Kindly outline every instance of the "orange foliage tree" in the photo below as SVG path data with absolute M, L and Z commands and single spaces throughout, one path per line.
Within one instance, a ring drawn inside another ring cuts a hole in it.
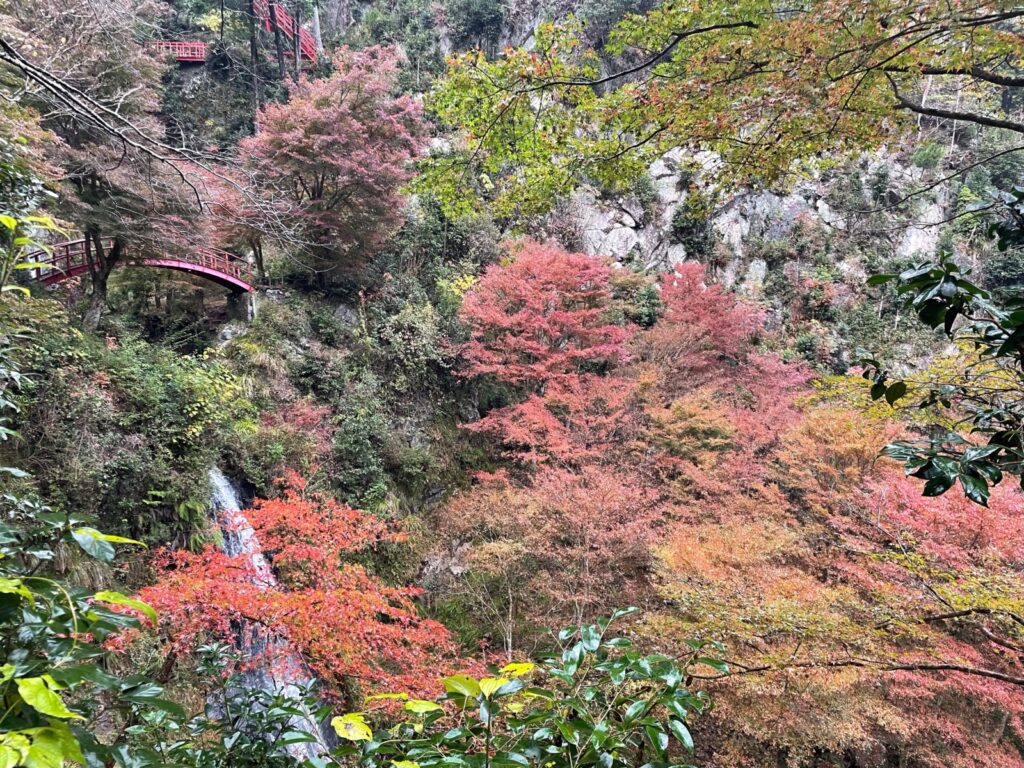
M 484 415 L 485 425 L 502 424 L 549 381 L 571 381 L 581 400 L 572 411 L 551 409 L 552 418 L 586 410 L 588 394 L 613 385 L 620 394 L 612 428 L 593 442 L 589 424 L 559 418 L 562 456 L 550 451 L 531 471 L 491 476 L 452 499 L 440 514 L 442 535 L 456 561 L 461 594 L 486 597 L 509 645 L 530 643 L 531 628 L 592 615 L 627 600 L 649 608 L 636 633 L 647 646 L 681 654 L 690 638 L 726 642 L 734 674 L 711 682 L 716 709 L 704 722 L 707 765 L 805 765 L 817 760 L 868 766 L 898 763 L 926 766 L 1021 766 L 1024 700 L 1024 559 L 1021 544 L 1024 496 L 1001 487 L 986 511 L 957 498 L 925 499 L 893 464 L 877 460 L 877 448 L 903 429 L 888 414 L 852 409 L 826 387 L 815 395 L 808 371 L 762 349 L 761 310 L 708 282 L 701 266 L 685 264 L 660 280 L 661 316 L 650 329 L 623 338 L 613 357 L 585 352 L 571 365 L 563 351 L 597 349 L 608 315 L 592 311 L 574 338 L 562 338 L 543 356 L 517 357 L 516 349 L 536 326 L 538 298 L 501 300 L 530 293 L 540 271 L 587 264 L 586 257 L 571 257 L 556 268 L 535 260 L 528 270 L 512 262 L 491 268 L 467 310 L 475 342 L 466 348 L 468 374 L 500 377 L 503 364 L 511 366 L 520 400 Z M 574 306 L 573 285 L 581 286 L 582 300 L 608 305 L 600 285 L 560 282 L 559 307 Z M 544 446 L 552 435 L 521 419 L 517 444 Z M 509 430 L 481 429 L 507 441 Z M 859 390 L 847 402 L 867 401 Z M 522 323 L 510 332 L 506 317 Z
M 474 489 L 455 498 L 440 514 L 440 533 L 448 542 L 474 542 L 467 562 L 472 578 L 455 589 L 478 611 L 499 625 L 504 652 L 510 654 L 517 645 L 531 641 L 534 630 L 568 621 L 580 622 L 600 613 L 609 605 L 642 603 L 651 562 L 651 547 L 664 514 L 658 495 L 635 480 L 634 476 L 591 464 L 575 469 L 544 465 L 527 481 L 511 481 L 503 474 L 483 479 Z
M 345 690 L 345 683 L 418 691 L 429 691 L 440 667 L 454 663 L 455 645 L 442 624 L 420 617 L 413 602 L 417 590 L 386 585 L 353 559 L 383 543 L 399 541 L 403 535 L 374 517 L 305 490 L 303 481 L 292 473 L 279 499 L 257 501 L 246 514 L 268 560 L 246 553 L 231 556 L 211 546 L 198 553 L 165 550 L 156 554 L 160 580 L 139 595 L 158 610 L 172 650 L 186 654 L 207 638 L 232 639 L 241 623 L 263 636 L 270 653 L 281 650 L 283 644 L 268 641 L 284 639 L 303 661 L 335 691 Z M 258 662 L 281 663 L 280 659 L 262 659 Z
M 819 754 L 846 755 L 858 765 L 874 765 L 899 756 L 925 766 L 978 764 L 973 756 L 985 754 L 985 765 L 1020 766 L 1022 757 L 1015 741 L 1024 700 L 1021 649 L 1024 586 L 1018 537 L 1024 498 L 1008 489 L 997 494 L 983 520 L 965 499 L 924 499 L 894 465 L 876 461 L 878 443 L 898 433 L 899 426 L 885 419 L 822 403 L 805 408 L 759 460 L 762 468 L 731 488 L 725 478 L 708 496 L 694 500 L 690 487 L 674 486 L 686 511 L 657 550 L 661 565 L 659 590 L 674 608 L 652 613 L 646 631 L 661 638 L 715 637 L 728 645 L 735 675 L 717 681 L 716 719 L 736 735 L 715 759 L 724 766 L 742 754 L 798 762 Z M 703 471 L 718 474 L 727 463 Z

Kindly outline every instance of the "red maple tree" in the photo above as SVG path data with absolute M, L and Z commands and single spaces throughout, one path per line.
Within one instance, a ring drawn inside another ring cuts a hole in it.
M 593 310 L 582 324 L 569 322 L 578 284 L 584 307 L 607 306 L 602 284 L 560 279 L 557 300 L 544 301 L 541 275 L 562 274 L 568 265 L 517 267 L 515 261 L 491 268 L 466 309 L 474 337 L 466 349 L 468 372 L 506 383 L 515 403 L 492 411 L 471 427 L 550 459 L 529 470 L 486 480 L 454 497 L 441 514 L 445 542 L 455 559 L 453 592 L 490 617 L 508 649 L 530 642 L 531 628 L 594 615 L 627 600 L 650 608 L 636 634 L 640 643 L 680 653 L 694 636 L 725 642 L 735 674 L 712 682 L 716 707 L 707 728 L 730 735 L 708 764 L 765 763 L 808 756 L 856 755 L 858 765 L 903 760 L 924 766 L 970 765 L 1018 766 L 1024 679 L 1021 663 L 1022 495 L 1007 487 L 994 494 L 988 510 L 953 497 L 926 500 L 895 466 L 878 461 L 877 448 L 904 429 L 887 415 L 848 406 L 868 402 L 866 392 L 848 392 L 860 379 L 825 380 L 812 389 L 810 370 L 764 349 L 760 310 L 710 283 L 700 265 L 682 265 L 661 280 L 662 316 L 609 355 L 600 332 L 607 315 Z M 606 391 L 616 392 L 615 407 L 607 410 L 610 427 L 599 432 L 581 415 Z M 572 333 L 549 344 L 547 311 Z M 589 264 L 570 259 L 577 275 Z
M 628 357 L 627 345 L 633 329 L 611 322 L 609 315 L 612 299 L 609 283 L 610 267 L 598 257 L 569 253 L 554 245 L 525 240 L 512 244 L 509 262 L 492 265 L 465 298 L 461 316 L 471 335 L 463 350 L 465 376 L 488 376 L 509 387 L 512 404 L 492 410 L 468 428 L 495 435 L 518 457 L 527 461 L 575 461 L 593 455 L 620 428 L 630 385 L 612 374 Z
M 306 490 L 300 477 L 290 473 L 280 498 L 256 501 L 247 514 L 267 561 L 246 553 L 230 556 L 210 545 L 198 553 L 163 550 L 155 556 L 161 579 L 139 595 L 159 612 L 171 649 L 186 654 L 207 638 L 231 639 L 241 621 L 269 638 L 286 640 L 315 673 L 328 682 L 331 690 L 342 691 L 344 680 L 395 690 L 430 691 L 436 683 L 438 669 L 455 663 L 455 644 L 442 624 L 420 617 L 414 602 L 416 589 L 388 586 L 352 559 L 384 543 L 402 540 L 403 534 L 377 518 Z M 271 652 L 281 644 L 266 643 Z
M 313 267 L 322 272 L 367 258 L 402 221 L 401 187 L 410 177 L 410 161 L 423 147 L 426 134 L 420 103 L 410 96 L 395 96 L 398 61 L 395 49 L 374 46 L 358 51 L 340 47 L 333 56 L 333 74 L 323 79 L 303 79 L 292 88 L 287 104 L 269 104 L 260 115 L 260 132 L 240 143 L 241 161 L 277 207 L 280 218 L 300 223 L 295 238 L 305 245 Z

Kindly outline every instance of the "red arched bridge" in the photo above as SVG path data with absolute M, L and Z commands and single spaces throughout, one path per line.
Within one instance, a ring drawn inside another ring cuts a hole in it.
M 180 255 L 164 255 L 134 254 L 130 247 L 124 248 L 115 266 L 144 266 L 170 269 L 201 276 L 236 292 L 253 292 L 252 266 L 248 263 L 227 252 L 204 246 L 190 246 L 188 252 Z M 28 260 L 42 265 L 35 270 L 35 278 L 45 285 L 52 285 L 90 271 L 90 267 L 95 264 L 95 254 L 88 249 L 86 240 L 81 239 L 54 244 L 49 251 L 39 251 L 28 256 Z M 100 241 L 104 252 L 109 252 L 114 243 L 113 238 L 104 238 Z
M 301 27 L 296 19 L 279 3 L 272 3 L 267 0 L 255 0 L 252 7 L 264 29 L 269 32 L 274 31 L 275 27 L 294 45 L 295 36 L 298 35 L 300 55 L 305 62 L 312 63 L 317 61 L 317 46 L 313 35 Z M 152 44 L 157 51 L 173 56 L 179 63 L 203 63 L 206 59 L 206 43 L 199 41 L 157 41 Z M 293 50 L 284 50 L 285 56 L 293 56 Z

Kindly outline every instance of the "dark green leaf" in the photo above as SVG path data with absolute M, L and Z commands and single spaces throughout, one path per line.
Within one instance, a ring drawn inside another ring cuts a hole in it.
M 676 719 L 669 719 L 668 723 L 669 727 L 673 734 L 688 751 L 693 751 L 694 745 L 692 737 L 688 729 L 684 723 Z
M 885 393 L 885 398 L 888 404 L 892 405 L 906 394 L 907 390 L 907 386 L 905 382 L 899 381 L 888 387 Z

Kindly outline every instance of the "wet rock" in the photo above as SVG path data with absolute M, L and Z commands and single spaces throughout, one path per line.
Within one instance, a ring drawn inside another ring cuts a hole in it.
M 451 549 L 434 551 L 424 560 L 421 570 L 421 579 L 428 583 L 433 580 L 443 579 L 447 576 L 460 576 L 468 570 L 469 566 L 468 562 L 471 546 L 467 541 L 458 544 Z
M 764 281 L 767 275 L 767 262 L 759 257 L 751 260 L 747 267 L 746 272 L 742 281 L 738 288 L 741 293 L 751 297 L 759 297 L 763 292 Z
M 247 329 L 242 325 L 235 323 L 228 323 L 221 328 L 217 335 L 216 344 L 217 348 L 222 348 L 226 346 L 234 339 L 245 334 Z
M 897 255 L 903 258 L 909 258 L 917 256 L 932 256 L 937 250 L 940 237 L 941 223 L 947 218 L 945 202 L 941 197 L 926 206 L 911 226 L 907 228 L 896 248 Z

